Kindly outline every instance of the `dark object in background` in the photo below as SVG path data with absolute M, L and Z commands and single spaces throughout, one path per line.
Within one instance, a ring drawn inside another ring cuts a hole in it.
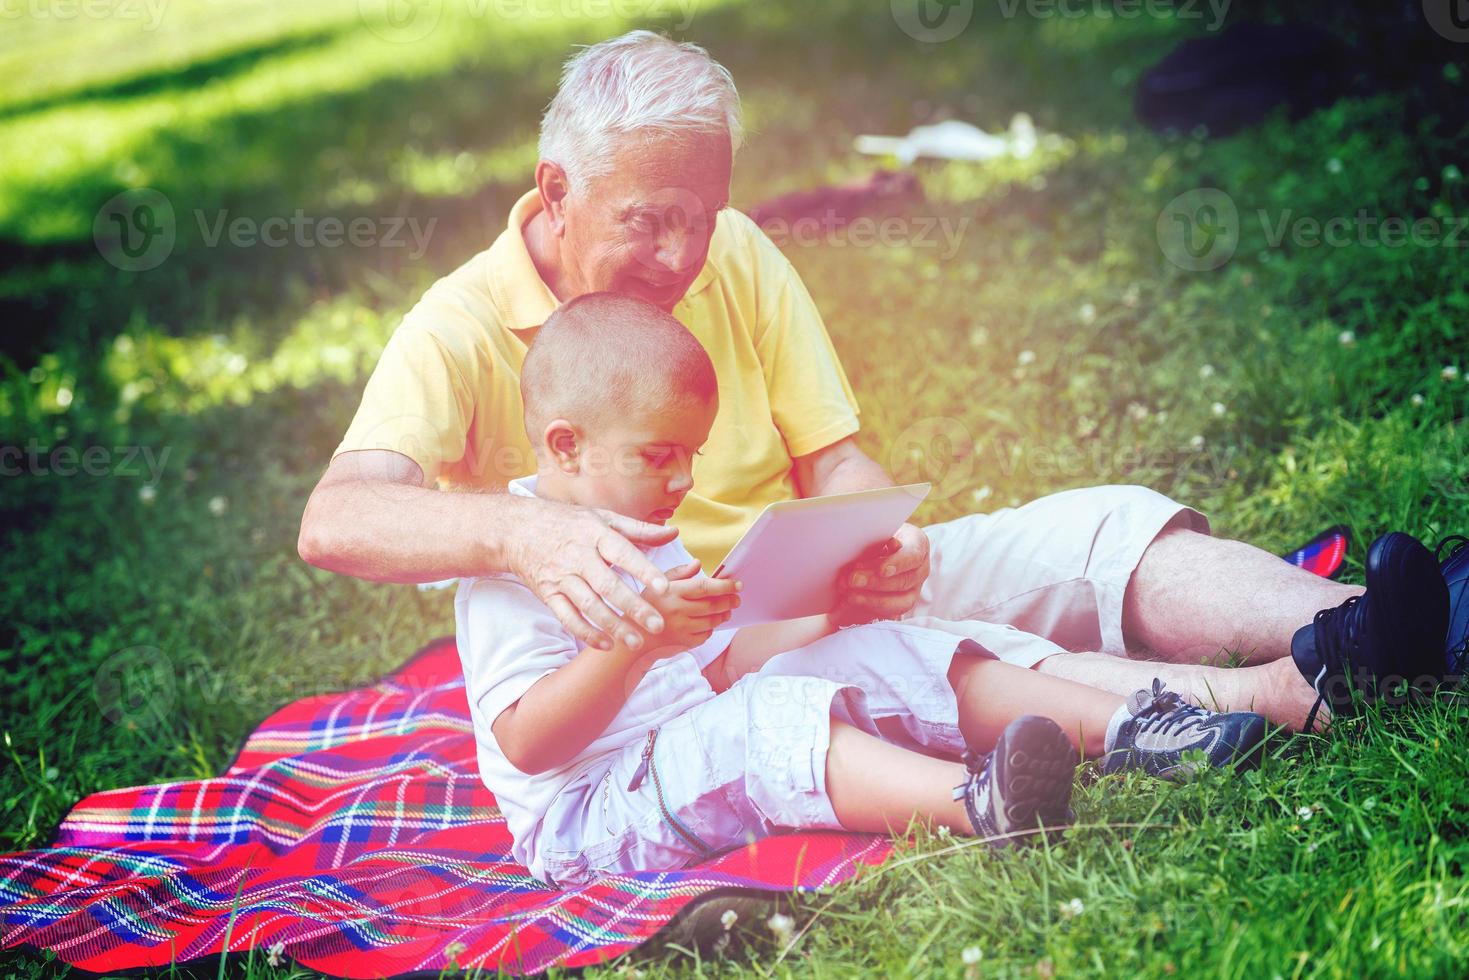
M 917 176 L 907 171 L 878 170 L 864 179 L 845 184 L 789 193 L 754 206 L 748 212 L 751 218 L 776 239 L 792 234 L 798 221 L 815 222 L 814 231 L 846 223 L 859 216 L 892 207 L 910 205 L 925 200 Z
M 1357 70 L 1349 48 L 1327 31 L 1312 26 L 1239 23 L 1216 36 L 1194 39 L 1182 43 L 1140 79 L 1133 108 L 1140 122 L 1157 131 L 1189 131 L 1203 125 L 1210 136 L 1226 136 L 1257 123 L 1281 106 L 1295 120 L 1329 104 L 1353 89 Z

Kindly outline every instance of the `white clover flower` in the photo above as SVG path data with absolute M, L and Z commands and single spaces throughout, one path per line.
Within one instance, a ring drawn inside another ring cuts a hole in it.
M 1446 365 L 1441 369 L 1440 376 L 1443 381 L 1452 381 L 1459 377 L 1459 368 L 1455 365 Z
M 1036 355 L 1034 351 L 1026 349 L 1019 352 L 1017 360 L 1018 364 L 1023 367 L 1031 364 L 1036 361 Z
M 267 961 L 269 965 L 274 968 L 278 968 L 284 965 L 284 953 L 285 945 L 283 941 L 278 941 L 267 947 Z
M 1334 157 L 1327 161 L 1326 170 L 1333 175 L 1340 174 L 1344 169 L 1342 161 Z
M 151 484 L 146 484 L 139 487 L 138 493 L 139 501 L 145 505 L 150 505 L 156 500 L 157 494 L 157 490 L 155 486 Z
M 1097 312 L 1095 305 L 1089 302 L 1083 304 L 1078 311 L 1078 315 L 1083 324 L 1090 324 L 1096 320 Z
M 1150 414 L 1150 409 L 1144 404 L 1136 401 L 1129 403 L 1126 410 L 1130 418 L 1136 421 L 1142 421 L 1147 419 Z
M 1199 369 L 1199 377 L 1206 379 L 1212 377 L 1215 373 L 1215 368 L 1212 364 L 1204 363 Z
M 978 964 L 983 959 L 983 951 L 978 945 L 971 945 L 963 949 L 961 953 L 961 960 L 964 965 L 971 966 Z
M 794 930 L 795 922 L 793 918 L 781 913 L 774 913 L 767 920 L 767 925 L 781 944 L 789 943 Z
M 720 918 L 721 927 L 726 931 L 731 930 L 736 923 L 738 918 L 736 910 L 731 908 L 724 911 Z
M 209 500 L 208 505 L 209 511 L 216 517 L 221 516 L 228 510 L 228 502 L 227 498 L 221 495 L 216 495 Z
M 1354 345 L 1356 340 L 1354 332 L 1349 330 L 1344 330 L 1338 336 L 1338 340 L 1341 345 L 1349 347 Z
M 1077 917 L 1084 912 L 1084 902 L 1079 898 L 1074 898 L 1069 901 L 1061 904 L 1060 911 L 1063 917 L 1068 919 Z
M 1190 447 L 1195 450 L 1202 449 L 1205 444 L 1205 440 L 1203 434 L 1197 434 L 1192 436 L 1189 442 Z
M 1315 812 L 1312 806 L 1307 805 L 1303 805 L 1297 808 L 1296 814 L 1302 822 L 1310 820 Z
M 1425 403 L 1425 399 L 1423 395 L 1419 393 L 1414 393 L 1410 398 L 1411 404 L 1416 407 L 1420 407 Z
M 1319 845 L 1319 841 L 1314 840 L 1309 842 L 1306 848 L 1308 853 L 1314 853 L 1317 849 Z
M 1221 402 L 1215 401 L 1211 406 L 1211 413 L 1217 417 L 1221 417 L 1227 414 L 1227 407 Z
M 467 949 L 466 943 L 455 941 L 446 945 L 444 952 L 446 959 L 453 961 Z

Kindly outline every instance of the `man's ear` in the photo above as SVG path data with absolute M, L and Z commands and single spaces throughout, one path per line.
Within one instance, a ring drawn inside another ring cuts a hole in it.
M 570 190 L 568 178 L 564 169 L 554 161 L 540 160 L 537 165 L 535 173 L 535 180 L 545 215 L 551 232 L 558 237 L 563 236 L 565 228 L 565 202 Z
M 582 434 L 578 428 L 565 419 L 557 418 L 548 423 L 543 434 L 543 443 L 549 458 L 557 469 L 571 476 L 579 473 L 581 465 L 580 445 L 582 440 Z

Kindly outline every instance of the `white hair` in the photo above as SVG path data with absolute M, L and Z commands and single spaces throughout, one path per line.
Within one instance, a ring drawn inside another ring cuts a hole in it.
M 585 48 L 566 62 L 557 91 L 542 120 L 539 144 L 539 158 L 560 164 L 573 184 L 610 172 L 612 151 L 619 139 L 633 133 L 656 135 L 728 133 L 732 150 L 739 150 L 743 136 L 740 100 L 731 74 L 694 43 L 679 43 L 651 31 L 637 30 Z

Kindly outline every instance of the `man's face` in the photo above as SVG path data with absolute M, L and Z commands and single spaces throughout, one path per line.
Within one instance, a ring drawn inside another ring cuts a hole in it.
M 638 418 L 613 422 L 592 433 L 587 433 L 578 449 L 578 470 L 574 479 L 574 501 L 582 506 L 603 508 L 650 523 L 666 523 L 693 485 L 692 470 L 694 456 L 707 439 L 716 413 L 716 405 L 687 400 L 660 412 L 638 412 Z
M 696 134 L 642 140 L 635 135 L 624 139 L 613 155 L 609 174 L 583 181 L 564 198 L 564 227 L 560 254 L 568 283 L 577 294 L 608 290 L 643 299 L 668 312 L 681 300 L 704 265 L 718 212 L 728 205 L 732 158 L 728 135 Z

